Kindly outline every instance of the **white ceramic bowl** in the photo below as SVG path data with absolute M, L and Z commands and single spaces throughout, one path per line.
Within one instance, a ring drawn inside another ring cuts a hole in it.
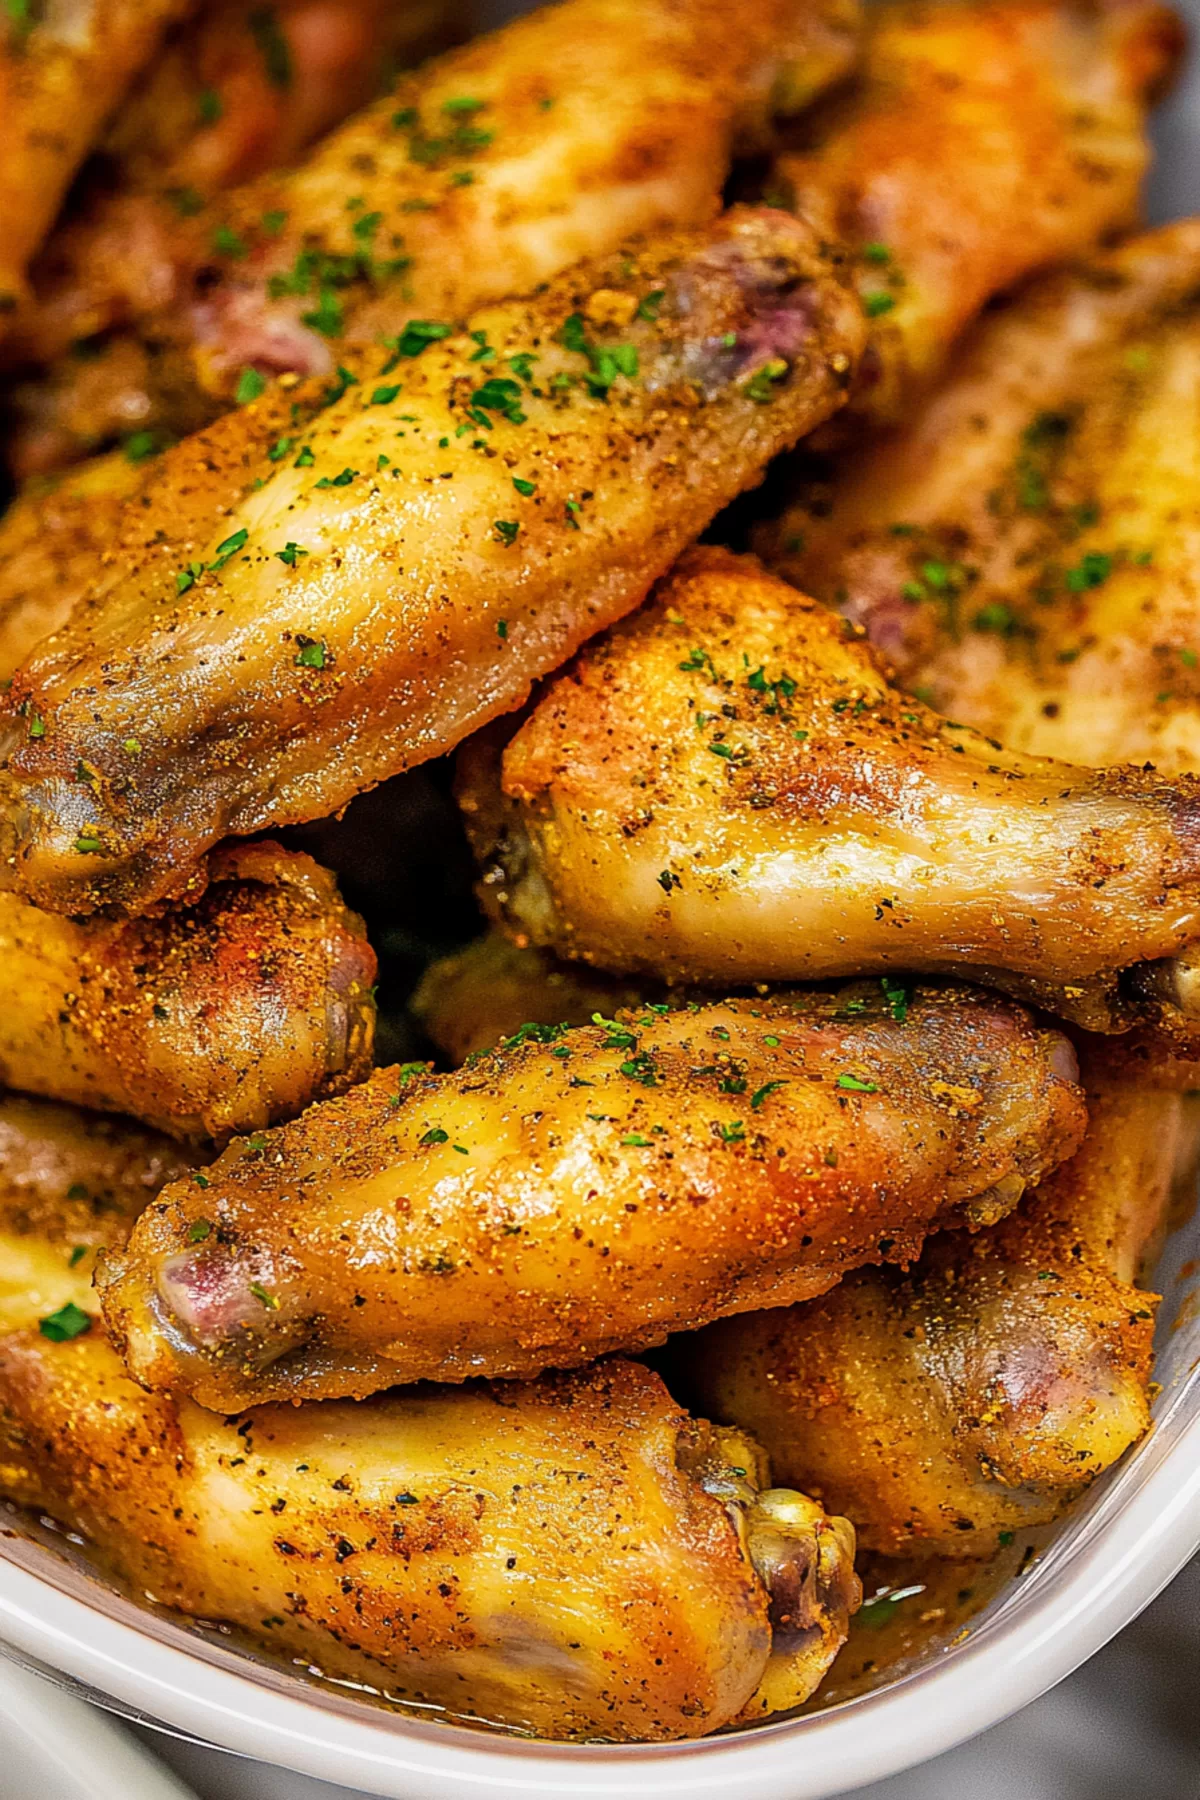
M 1068 1674 L 1136 1616 L 1200 1546 L 1200 1305 L 1190 1303 L 1189 1259 L 1200 1259 L 1200 1217 L 1176 1232 L 1155 1280 L 1167 1298 L 1161 1314 L 1157 1373 L 1162 1385 L 1153 1433 L 1060 1528 L 1043 1557 L 973 1622 L 966 1639 L 880 1691 L 806 1718 L 682 1746 L 612 1748 L 542 1745 L 383 1712 L 332 1689 L 315 1687 L 142 1611 L 45 1547 L 12 1535 L 0 1538 L 0 1636 L 9 1652 L 120 1712 L 233 1751 L 396 1800 L 483 1800 L 486 1795 L 603 1800 L 757 1792 L 771 1800 L 819 1800 L 927 1759 L 994 1724 Z M 1187 79 L 1155 125 L 1161 161 L 1150 195 L 1156 220 L 1200 209 L 1200 71 L 1193 57 Z M 1200 34 L 1200 0 L 1177 2 Z M 493 0 L 497 13 L 521 10 L 509 0 Z

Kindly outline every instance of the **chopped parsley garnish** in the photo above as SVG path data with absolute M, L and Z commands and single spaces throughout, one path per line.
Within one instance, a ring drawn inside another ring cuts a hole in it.
M 504 619 L 497 620 L 496 629 L 498 637 L 502 640 L 507 640 L 509 627 L 508 626 L 508 621 Z
M 235 390 L 234 399 L 239 406 L 257 399 L 266 391 L 267 383 L 266 379 L 256 368 L 248 367 L 241 372 Z
M 318 480 L 315 485 L 317 489 L 340 488 L 349 486 L 358 475 L 359 471 L 346 467 L 335 477 L 323 477 Z
M 493 412 L 498 412 L 511 423 L 518 424 L 525 422 L 526 416 L 521 408 L 522 393 L 518 382 L 505 377 L 491 377 L 470 395 L 467 408 L 476 422 L 490 428 L 491 420 L 487 415 Z M 484 415 L 480 420 L 478 414 Z
M 448 323 L 426 320 L 410 320 L 396 339 L 389 340 L 388 347 L 393 350 L 394 358 L 416 358 L 432 343 L 450 337 L 453 327 Z M 381 372 L 387 374 L 396 363 L 390 359 Z
M 198 101 L 198 111 L 201 124 L 213 124 L 223 116 L 224 106 L 220 94 L 214 89 L 210 87 L 201 91 Z
M 619 374 L 633 380 L 639 373 L 639 356 L 636 346 L 629 344 L 606 346 L 596 344 L 588 336 L 584 319 L 580 313 L 573 313 L 566 319 L 557 336 L 557 341 L 567 350 L 584 355 L 588 360 L 591 371 L 586 383 L 589 391 L 594 397 L 605 399 Z
M 358 378 L 349 370 L 339 364 L 336 373 L 336 379 L 323 390 L 322 400 L 324 406 L 329 406 L 340 400 L 352 385 L 358 385 Z
M 619 1140 L 622 1147 L 650 1147 L 650 1140 L 639 1133 L 628 1133 Z
M 311 446 L 306 445 L 301 448 L 293 466 L 297 468 L 312 467 L 315 463 L 315 456 Z
M 879 1092 L 877 1083 L 862 1080 L 849 1073 L 841 1073 L 837 1078 L 836 1084 L 838 1088 L 855 1092 L 870 1093 Z
M 333 288 L 329 286 L 322 286 L 319 291 L 318 301 L 315 307 L 301 314 L 301 322 L 311 327 L 327 338 L 341 336 L 344 329 L 344 315 L 342 307 Z
M 659 312 L 666 293 L 662 288 L 649 293 L 640 300 L 635 314 L 635 318 L 649 322 L 656 322 L 659 316 Z
M 244 258 L 248 252 L 248 247 L 244 240 L 227 225 L 221 224 L 212 231 L 211 244 L 214 253 L 236 259 Z
M 524 497 L 531 497 L 536 491 L 537 482 L 518 477 L 513 477 L 513 485 L 517 492 Z
M 991 632 L 1007 637 L 1016 636 L 1018 629 L 1018 619 L 1009 606 L 1001 602 L 989 602 L 976 613 L 972 620 L 972 626 L 976 631 Z
M 295 440 L 289 437 L 280 437 L 267 451 L 268 459 L 274 462 L 282 460 L 293 448 Z
M 59 1343 L 72 1340 L 88 1332 L 92 1323 L 91 1317 L 73 1302 L 67 1302 L 55 1312 L 39 1320 L 39 1332 L 46 1338 L 53 1342 Z
M 388 384 L 375 387 L 371 395 L 368 404 L 373 405 L 389 405 L 395 400 L 401 391 L 400 384 Z
M 192 1243 L 204 1242 L 211 1234 L 213 1229 L 212 1222 L 206 1218 L 197 1218 L 190 1224 L 187 1234 L 187 1242 Z
M 449 1142 L 449 1135 L 444 1129 L 435 1126 L 427 1130 L 419 1140 L 420 1145 L 435 1146 Z
M 864 245 L 861 250 L 861 254 L 864 260 L 877 265 L 887 264 L 891 259 L 891 251 L 884 243 L 875 242 Z
M 499 541 L 507 546 L 511 546 L 515 542 L 520 530 L 519 522 L 504 520 L 495 520 L 492 525 Z
M 635 1034 L 615 1020 L 606 1019 L 599 1011 L 591 1015 L 591 1023 L 604 1029 L 608 1035 L 601 1048 L 606 1049 L 632 1049 L 636 1047 L 637 1039 Z
M 249 1287 L 250 1294 L 269 1310 L 278 1310 L 279 1304 L 278 1299 L 270 1293 L 258 1282 L 250 1282 Z
M 98 837 L 88 834 L 82 834 L 75 839 L 73 847 L 78 854 L 93 854 L 102 851 L 102 842 Z
M 279 236 L 287 222 L 288 216 L 287 212 L 281 209 L 271 209 L 261 215 L 261 227 L 270 237 Z
M 325 644 L 320 640 L 312 640 L 298 637 L 297 641 L 300 647 L 295 658 L 296 666 L 318 670 L 324 670 L 327 662 L 327 652 Z
M 140 740 L 135 737 L 130 737 L 123 741 L 122 746 L 123 751 L 127 754 L 135 756 L 141 754 L 142 748 Z
M 785 360 L 776 358 L 765 364 L 744 386 L 743 390 L 749 399 L 758 404 L 767 404 L 775 398 L 775 385 L 787 375 L 789 366 Z
M 716 1122 L 715 1127 L 716 1133 L 725 1144 L 732 1144 L 743 1141 L 745 1136 L 744 1124 L 740 1121 L 735 1121 L 729 1124 Z
M 44 720 L 40 716 L 35 714 L 30 719 L 28 727 L 28 736 L 33 739 L 41 739 L 45 734 L 46 728 Z
M 893 1019 L 897 1022 L 902 1023 L 906 1022 L 911 994 L 908 984 L 884 975 L 879 981 Z
M 768 1082 L 758 1089 L 751 1097 L 751 1110 L 759 1110 L 767 1097 L 773 1092 L 786 1086 L 786 1082 L 781 1079 Z
M 874 291 L 863 296 L 863 305 L 868 318 L 880 317 L 893 310 L 896 303 L 894 295 L 885 291 Z
M 295 567 L 299 558 L 308 556 L 311 552 L 290 540 L 281 551 L 275 552 L 276 558 L 289 567 Z
M 123 448 L 126 459 L 131 463 L 137 464 L 160 452 L 162 446 L 157 434 L 151 430 L 144 430 L 132 434 L 124 441 Z
M 1087 552 L 1077 565 L 1066 572 L 1065 584 L 1069 591 L 1081 592 L 1096 588 L 1105 582 L 1112 572 L 1114 560 L 1111 555 L 1100 552 Z
M 210 571 L 218 571 L 245 546 L 249 534 L 247 528 L 240 528 L 218 546 L 214 560 L 207 565 Z
M 75 1245 L 72 1249 L 68 1261 L 68 1267 L 72 1269 L 76 1267 L 86 1256 L 88 1251 L 88 1246 L 84 1245 Z

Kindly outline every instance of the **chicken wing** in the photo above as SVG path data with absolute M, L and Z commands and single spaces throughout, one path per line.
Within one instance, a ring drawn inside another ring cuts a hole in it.
M 1180 1131 L 1181 1097 L 1134 1086 L 1093 1069 L 1088 1085 L 1090 1121 L 1082 1148 L 1008 1218 L 971 1238 L 957 1232 L 932 1240 L 910 1272 L 864 1271 L 809 1305 L 731 1320 L 679 1345 L 688 1376 L 682 1390 L 700 1396 L 707 1411 L 762 1436 L 783 1479 L 798 1481 L 852 1517 L 865 1545 L 889 1553 L 984 1557 L 1024 1528 L 1051 1520 L 1147 1430 L 1155 1297 L 1132 1286 L 1143 1250 L 1163 1225 Z
M 73 284 L 88 327 L 127 322 L 133 331 L 100 345 L 99 365 L 60 364 L 49 391 L 37 387 L 25 398 L 32 425 L 13 453 L 20 473 L 47 466 L 82 428 L 74 455 L 97 447 L 137 409 L 142 425 L 190 429 L 231 404 L 249 376 L 279 370 L 331 374 L 351 344 L 373 344 L 412 317 L 460 319 L 484 303 L 532 290 L 582 257 L 603 255 L 639 232 L 703 223 L 714 212 L 736 138 L 757 134 L 770 104 L 799 106 L 849 66 L 856 45 L 857 0 L 766 0 L 737 15 L 721 0 L 565 0 L 434 62 L 328 138 L 299 170 L 260 179 L 188 219 L 169 203 L 140 213 L 138 233 L 101 270 L 89 303 L 87 274 Z M 70 315 L 47 318 L 42 357 L 60 350 Z
M 0 949 L 8 972 L 9 998 L 0 1020 L 0 1065 L 7 1085 L 55 1098 L 132 1115 L 181 1137 L 225 1137 L 274 1122 L 364 1077 L 371 1067 L 375 961 L 359 919 L 342 904 L 332 878 L 304 855 L 261 842 L 222 852 L 213 858 L 211 886 L 195 903 L 136 921 L 72 920 L 44 913 L 12 894 L 0 894 Z
M 53 221 L 72 177 L 137 74 L 153 54 L 168 25 L 186 10 L 186 0 L 52 0 L 39 8 L 25 0 L 10 0 L 0 16 L 0 178 L 4 199 L 4 227 L 0 256 L 0 333 L 24 296 L 27 265 Z
M 763 528 L 757 546 L 790 580 L 853 618 L 931 704 L 1017 750 L 1096 765 L 1150 762 L 1167 774 L 1200 770 L 1200 604 L 1195 577 L 1200 551 L 1200 422 L 1194 402 L 1200 376 L 1200 222 L 1193 219 L 1144 235 L 1072 272 L 1038 283 L 976 332 L 942 385 L 903 428 L 801 488 L 781 520 Z
M 822 1292 L 862 1261 L 910 1257 L 935 1219 L 996 1216 L 1076 1146 L 1084 1122 L 1068 1044 L 1005 1002 L 934 990 L 914 993 L 902 1017 L 880 988 L 646 1011 L 575 1031 L 530 1027 L 453 1075 L 430 1075 L 421 1063 L 391 1069 L 267 1137 L 235 1143 L 198 1186 L 186 1181 L 168 1188 L 102 1275 L 108 1327 L 137 1379 L 223 1410 L 264 1401 L 367 1393 L 399 1381 L 531 1373 L 661 1341 L 669 1332 L 722 1314 Z
M 521 947 L 495 929 L 464 948 L 430 963 L 408 1005 L 433 1044 L 457 1067 L 475 1053 L 493 1048 L 501 1038 L 515 1034 L 524 1024 L 578 1026 L 590 1023 L 598 1011 L 607 1015 L 623 1008 L 636 1008 L 661 997 L 646 984 L 623 982 L 580 964 L 562 964 L 530 946 Z
M 861 314 L 807 228 L 778 211 L 736 209 L 700 233 L 659 238 L 573 272 L 536 297 L 478 314 L 466 335 L 424 322 L 334 381 L 268 395 L 162 457 L 152 483 L 127 510 L 130 546 L 116 551 L 69 622 L 13 679 L 5 725 L 0 830 L 6 875 L 41 905 L 77 913 L 110 901 L 139 908 L 179 888 L 197 859 L 222 837 L 335 812 L 358 790 L 441 752 L 523 696 L 589 634 L 629 609 L 724 501 L 758 478 L 767 460 L 840 403 L 862 337 Z
M 12 409 L 21 422 L 11 456 L 24 472 L 50 469 L 115 435 L 160 443 L 206 422 L 213 408 L 183 391 L 182 378 L 162 394 L 147 391 L 153 367 L 144 344 L 119 330 L 131 315 L 171 307 L 179 275 L 168 249 L 183 220 L 203 221 L 217 194 L 270 168 L 291 165 L 308 144 L 380 92 L 386 71 L 405 66 L 453 31 L 458 9 L 452 0 L 285 0 L 273 7 L 250 0 L 219 0 L 196 11 L 173 33 L 116 116 L 72 196 L 65 216 L 30 267 L 28 300 L 12 323 L 4 348 L 10 367 L 34 366 L 12 395 Z
M 891 687 L 877 658 L 851 627 L 745 558 L 708 548 L 687 555 L 642 612 L 590 645 L 548 685 L 502 753 L 498 733 L 472 741 L 461 753 L 460 799 L 483 866 L 482 899 L 522 939 L 617 970 L 712 983 L 810 979 L 887 970 L 974 970 L 987 978 L 1031 980 L 1034 993 L 1105 1029 L 1124 1023 L 1115 974 L 1130 963 L 1168 957 L 1200 933 L 1200 788 L 1191 777 L 1172 783 L 1145 772 L 1087 770 L 1011 753 L 965 728 L 950 725 Z
M 930 5 L 924 0 L 894 0 L 869 10 L 860 81 L 807 122 L 805 151 L 779 159 L 771 184 L 780 199 L 857 251 L 859 288 L 873 325 L 851 412 L 877 422 L 901 420 L 920 388 L 938 373 L 955 339 L 990 297 L 1036 269 L 1078 254 L 1137 219 L 1139 185 L 1150 155 L 1144 128 L 1146 103 L 1178 60 L 1184 41 L 1181 23 L 1166 7 L 1137 0 L 1006 0 Z
M 0 1491 L 83 1534 L 137 1593 L 188 1614 L 240 1626 L 259 1649 L 402 1705 L 556 1737 L 676 1739 L 799 1704 L 814 1690 L 844 1638 L 859 1596 L 852 1529 L 796 1493 L 769 1488 L 766 1458 L 745 1436 L 687 1418 L 648 1369 L 622 1362 L 535 1383 L 413 1389 L 357 1405 L 325 1403 L 222 1418 L 142 1392 L 126 1375 L 90 1316 L 92 1245 L 119 1243 L 171 1156 L 135 1133 L 52 1109 L 16 1121 L 2 1102 L 0 1122 Z M 107 1198 L 105 1210 L 75 1191 Z M 66 1202 L 61 1177 L 76 1178 Z

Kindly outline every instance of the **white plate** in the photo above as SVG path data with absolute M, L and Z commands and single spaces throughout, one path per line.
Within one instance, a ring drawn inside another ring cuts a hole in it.
M 194 1794 L 132 1740 L 130 1736 L 77 1699 L 11 1663 L 0 1660 L 0 1791 L 6 1800 L 195 1800 Z
M 40 1546 L 16 1539 L 0 1540 L 0 1638 L 102 1703 L 224 1748 L 395 1800 L 484 1800 L 489 1795 L 554 1800 L 631 1800 L 637 1796 L 765 1795 L 771 1800 L 818 1800 L 911 1766 L 967 1739 L 1023 1706 L 1089 1657 L 1146 1606 L 1200 1545 L 1200 1307 L 1192 1308 L 1185 1263 L 1200 1256 L 1200 1218 L 1178 1231 L 1155 1279 L 1164 1293 L 1156 1373 L 1163 1384 L 1153 1433 L 1061 1528 L 1045 1556 L 974 1622 L 968 1639 L 900 1682 L 821 1714 L 690 1745 L 618 1748 L 538 1745 L 384 1713 L 328 1689 L 321 1690 L 150 1616 Z M 1193 56 L 1188 77 L 1155 125 L 1162 163 L 1151 192 L 1151 215 L 1157 220 L 1200 209 L 1200 74 Z M 1200 36 L 1200 0 L 1185 0 L 1182 7 Z M 75 1800 L 71 1788 L 49 1785 L 38 1796 Z M 141 1799 L 133 1785 L 120 1800 Z

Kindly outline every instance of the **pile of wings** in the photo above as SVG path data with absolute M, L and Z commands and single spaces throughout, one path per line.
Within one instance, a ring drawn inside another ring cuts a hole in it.
M 887 0 L 860 18 L 849 0 L 564 0 L 484 38 L 441 0 L 53 0 L 4 12 L 0 343 L 14 499 L 0 526 L 0 928 L 9 970 L 0 1067 L 0 1491 L 83 1534 L 149 1600 L 234 1627 L 306 1669 L 439 1715 L 561 1738 L 671 1740 L 796 1707 L 818 1688 L 860 1599 L 855 1538 L 876 1556 L 983 1558 L 1056 1515 L 1147 1430 L 1155 1297 L 1138 1287 L 1189 1155 L 1187 1094 L 1200 1077 L 1200 220 L 1138 235 L 1147 109 L 1180 58 L 1180 26 L 1155 0 Z M 450 754 L 489 932 L 427 972 L 414 1005 L 440 1058 L 375 1068 L 375 959 L 362 922 L 294 833 L 382 783 L 381 836 L 415 766 Z

